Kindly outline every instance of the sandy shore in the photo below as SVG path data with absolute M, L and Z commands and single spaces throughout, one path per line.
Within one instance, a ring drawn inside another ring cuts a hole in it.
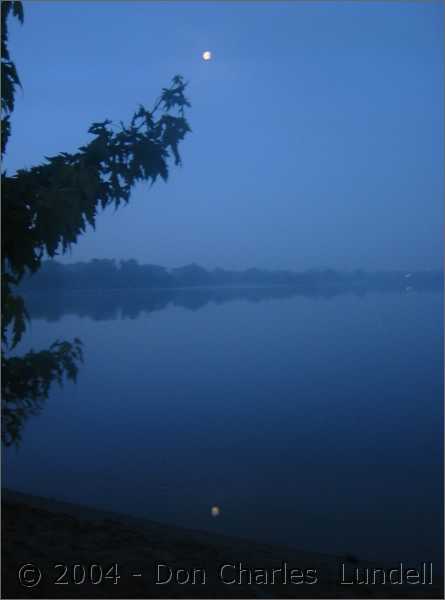
M 267 544 L 164 525 L 146 520 L 10 491 L 2 489 L 2 598 L 293 598 L 357 598 L 362 597 L 443 598 L 443 580 L 433 576 L 433 584 L 419 585 L 350 585 L 341 583 L 341 564 L 348 576 L 376 566 L 350 557 L 339 557 L 304 552 L 292 548 Z M 22 569 L 22 584 L 18 576 L 20 568 L 27 563 L 35 564 L 40 573 Z

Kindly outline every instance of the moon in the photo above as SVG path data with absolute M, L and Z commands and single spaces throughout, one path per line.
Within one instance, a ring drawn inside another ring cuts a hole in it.
M 208 50 L 202 53 L 202 57 L 204 61 L 210 61 L 212 58 L 212 52 Z

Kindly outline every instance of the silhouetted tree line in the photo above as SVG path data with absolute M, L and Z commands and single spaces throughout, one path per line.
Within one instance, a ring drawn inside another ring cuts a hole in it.
M 20 288 L 22 292 L 54 290 L 66 291 L 73 290 L 150 289 L 194 287 L 241 286 L 289 286 L 304 291 L 333 291 L 403 289 L 436 289 L 442 287 L 443 275 L 441 271 L 422 271 L 409 273 L 398 271 L 367 272 L 360 270 L 349 272 L 342 272 L 329 269 L 298 272 L 287 270 L 265 270 L 254 268 L 240 271 L 220 269 L 207 270 L 196 263 L 168 270 L 158 265 L 140 264 L 135 259 L 118 261 L 111 259 L 94 259 L 87 262 L 81 262 L 70 264 L 63 264 L 53 260 L 44 261 L 39 271 L 22 279 Z

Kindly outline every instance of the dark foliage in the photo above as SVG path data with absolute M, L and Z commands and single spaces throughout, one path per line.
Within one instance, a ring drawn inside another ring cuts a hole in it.
M 176 166 L 181 163 L 179 144 L 190 130 L 183 111 L 190 105 L 184 94 L 186 85 L 180 75 L 173 77 L 171 86 L 162 90 L 160 97 L 151 111 L 141 105 L 127 124 L 114 125 L 109 119 L 95 123 L 87 130 L 94 138 L 75 153 L 62 152 L 54 157 L 47 157 L 45 163 L 29 169 L 21 169 L 11 176 L 2 171 L 2 409 L 8 433 L 2 437 L 7 444 L 18 439 L 20 417 L 31 412 L 31 406 L 37 406 L 46 398 L 52 379 L 61 381 L 63 373 L 72 380 L 76 376 L 80 354 L 80 341 L 59 343 L 40 353 L 32 352 L 23 357 L 7 357 L 8 350 L 13 349 L 21 339 L 26 328 L 27 316 L 23 299 L 14 291 L 26 275 L 41 269 L 43 256 L 53 257 L 68 250 L 89 225 L 94 228 L 98 210 L 114 203 L 116 207 L 129 201 L 131 189 L 138 181 L 149 181 L 152 185 L 159 177 L 168 180 L 170 158 Z M 8 15 L 16 16 L 23 23 L 23 10 L 21 2 L 1 2 L 2 45 L 2 158 L 11 132 L 10 115 L 14 108 L 15 92 L 20 83 L 16 69 L 8 50 Z M 13 409 L 20 401 L 22 408 Z
M 22 3 L 6 1 L 1 3 L 1 109 L 2 113 L 1 126 L 2 143 L 1 152 L 3 157 L 10 134 L 10 115 L 14 108 L 15 89 L 21 85 L 14 63 L 10 59 L 8 47 L 8 36 L 7 21 L 8 15 L 12 12 L 13 16 L 17 17 L 22 24 L 24 19 Z
M 38 414 L 44 401 L 47 397 L 51 384 L 55 381 L 62 385 L 64 375 L 70 380 L 75 381 L 77 373 L 77 365 L 82 359 L 82 349 L 80 340 L 76 338 L 73 343 L 55 341 L 48 350 L 37 352 L 31 351 L 20 357 L 12 357 L 4 361 L 2 368 L 2 377 L 4 381 L 2 385 L 2 392 L 7 400 L 2 406 L 2 439 L 6 445 L 20 441 L 23 422 L 28 416 Z

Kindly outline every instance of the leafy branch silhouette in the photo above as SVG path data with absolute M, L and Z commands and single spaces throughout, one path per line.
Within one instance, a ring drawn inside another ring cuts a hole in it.
M 46 162 L 28 169 L 20 169 L 11 176 L 2 171 L 2 410 L 3 419 L 2 438 L 6 446 L 19 441 L 24 419 L 40 410 L 53 381 L 62 383 L 64 376 L 75 381 L 82 356 L 81 340 L 56 342 L 47 350 L 29 353 L 22 357 L 8 356 L 23 337 L 28 319 L 24 300 L 15 290 L 26 273 L 34 273 L 41 267 L 43 259 L 67 252 L 89 225 L 94 228 L 99 209 L 112 205 L 116 207 L 129 202 L 131 190 L 136 183 L 147 180 L 152 186 L 158 178 L 168 181 L 170 160 L 177 166 L 181 164 L 179 144 L 191 130 L 185 116 L 185 109 L 191 105 L 185 95 L 187 84 L 181 75 L 175 75 L 169 88 L 164 88 L 151 111 L 140 105 L 127 125 L 106 120 L 92 124 L 88 131 L 94 138 L 75 153 L 62 152 L 53 157 L 45 157 Z M 24 16 L 22 2 L 1 2 L 2 43 L 1 47 L 2 89 L 2 159 L 11 133 L 10 116 L 13 110 L 16 90 L 21 86 L 15 65 L 11 60 L 8 48 L 8 16 L 13 15 L 23 24 Z

